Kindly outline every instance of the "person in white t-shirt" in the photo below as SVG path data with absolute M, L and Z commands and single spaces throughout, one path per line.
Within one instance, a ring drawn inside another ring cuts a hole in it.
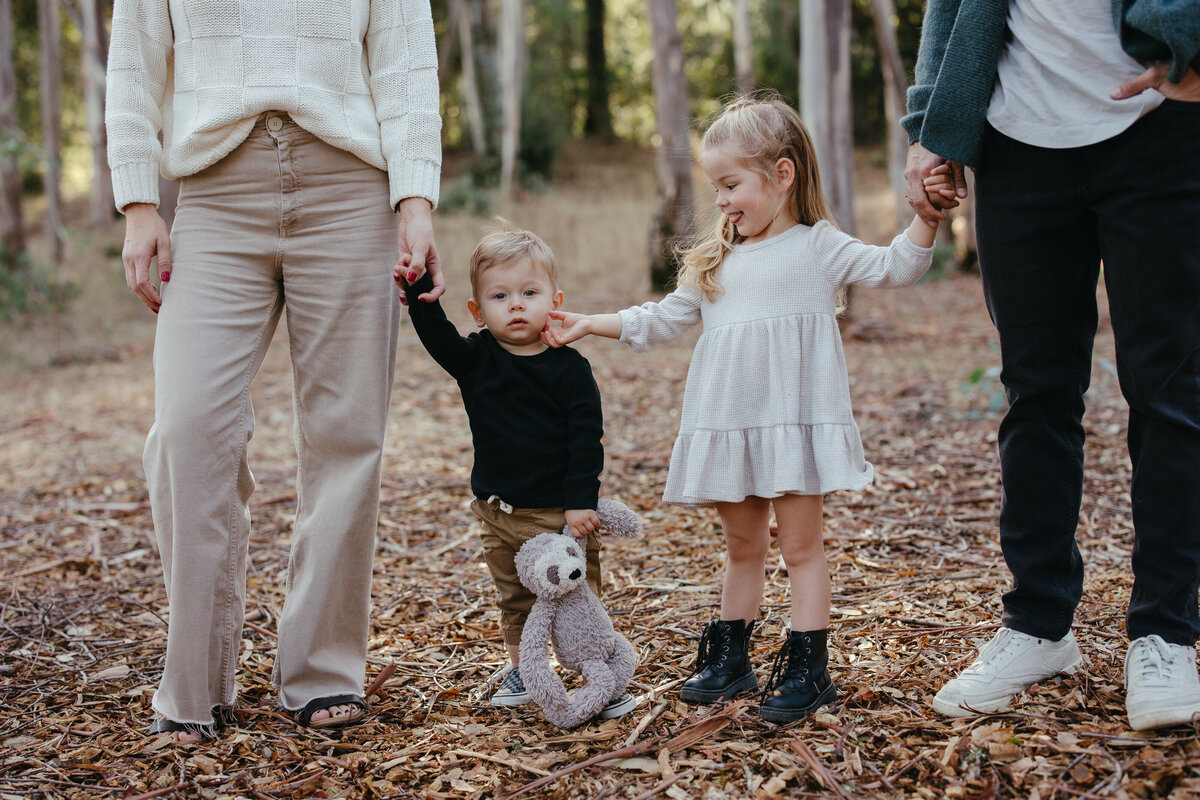
M 1138 730 L 1188 722 L 1200 709 L 1195 647 L 1200 628 L 1200 314 L 1200 3 L 1156 0 L 986 0 L 929 0 L 905 127 L 909 134 L 908 201 L 924 220 L 938 221 L 966 195 L 963 166 L 974 167 L 978 250 L 985 298 L 1000 339 L 1002 378 L 1010 402 L 998 436 L 1003 492 L 999 522 L 1001 546 L 1014 583 L 1003 599 L 1003 626 L 967 669 L 944 686 L 932 701 L 937 712 L 954 716 L 1003 710 L 1026 687 L 1057 673 L 1073 673 L 1083 661 L 1070 627 L 1083 592 L 1083 562 L 1074 538 L 1083 489 L 1084 404 L 1098 319 L 1096 286 L 1103 262 L 1122 391 L 1129 405 L 1128 443 L 1132 462 L 1133 585 L 1127 613 L 1126 705 L 1131 727 Z M 952 178 L 954 190 L 925 192 L 922 178 Z

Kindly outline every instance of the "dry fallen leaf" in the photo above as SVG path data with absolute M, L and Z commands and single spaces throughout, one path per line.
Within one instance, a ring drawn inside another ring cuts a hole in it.
M 1073 627 L 1089 663 L 1079 674 L 1050 681 L 1018 698 L 1010 713 L 959 721 L 935 716 L 928 701 L 946 679 L 967 665 L 998 625 L 999 596 L 1009 582 L 996 536 L 999 491 L 993 385 L 984 385 L 998 358 L 976 277 L 964 276 L 903 290 L 857 292 L 852 311 L 862 331 L 888 331 L 845 341 L 852 396 L 867 455 L 882 479 L 858 493 L 837 492 L 826 499 L 825 544 L 833 585 L 832 664 L 840 702 L 809 719 L 783 727 L 763 723 L 750 696 L 737 716 L 705 720 L 714 710 L 680 703 L 675 687 L 692 669 L 699 633 L 719 611 L 724 548 L 714 511 L 666 506 L 659 502 L 694 336 L 638 356 L 611 342 L 582 342 L 604 396 L 607 458 L 603 489 L 641 512 L 647 528 L 641 539 L 605 542 L 605 605 L 640 657 L 634 686 L 643 703 L 627 718 L 560 732 L 533 709 L 497 709 L 488 704 L 488 681 L 505 662 L 490 583 L 469 509 L 470 436 L 456 388 L 404 329 L 387 440 L 374 580 L 368 681 L 394 668 L 375 696 L 367 723 L 332 735 L 302 730 L 276 709 L 271 679 L 296 501 L 290 365 L 285 348 L 273 347 L 252 390 L 257 417 L 250 458 L 256 476 L 244 645 L 239 655 L 240 698 L 236 726 L 212 742 L 184 750 L 145 732 L 162 663 L 167 610 L 139 457 L 153 408 L 148 350 L 142 345 L 122 359 L 29 372 L 19 381 L 0 381 L 0 406 L 16 425 L 0 423 L 0 575 L 7 577 L 0 600 L 0 796 L 71 800 L 145 795 L 188 797 L 493 798 L 593 757 L 603 760 L 546 785 L 535 796 L 554 800 L 651 795 L 709 800 L 829 796 L 828 779 L 854 798 L 1063 798 L 1096 794 L 1144 798 L 1200 796 L 1200 741 L 1190 726 L 1134 736 L 1125 726 L 1122 668 L 1131 535 L 1124 406 L 1114 379 L 1098 369 L 1087 398 L 1088 469 L 1077 537 L 1087 566 L 1084 598 Z M 788 576 L 773 548 L 752 659 L 762 682 L 788 623 Z M 641 298 L 596 295 L 581 310 L 610 310 Z M 1113 359 L 1111 330 L 1097 334 L 1098 357 Z M 650 749 L 620 761 L 602 759 L 627 745 Z M 678 782 L 663 789 L 662 748 Z

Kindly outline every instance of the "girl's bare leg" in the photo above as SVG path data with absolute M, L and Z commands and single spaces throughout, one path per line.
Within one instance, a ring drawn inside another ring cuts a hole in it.
M 798 631 L 815 631 L 828 629 L 830 609 L 830 577 L 823 545 L 823 495 L 785 495 L 773 499 L 781 553 L 788 570 L 791 593 L 791 629 Z
M 770 500 L 758 497 L 749 497 L 737 503 L 719 503 L 715 505 L 721 518 L 727 553 L 721 604 L 721 619 L 753 621 L 757 616 L 762 602 L 765 579 L 765 566 L 769 545 L 769 524 Z

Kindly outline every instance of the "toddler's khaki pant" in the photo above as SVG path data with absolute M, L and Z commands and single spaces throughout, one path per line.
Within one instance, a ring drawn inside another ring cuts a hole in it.
M 470 506 L 481 523 L 480 531 L 485 562 L 492 576 L 497 594 L 497 604 L 501 613 L 501 632 L 506 645 L 519 645 L 525 622 L 536 600 L 536 595 L 521 584 L 515 565 L 516 554 L 525 542 L 542 533 L 561 532 L 566 521 L 563 508 L 528 509 L 507 507 L 496 497 L 486 502 L 475 497 Z M 585 558 L 587 565 L 586 580 L 596 598 L 601 598 L 601 543 L 598 533 L 588 533 L 585 545 Z
M 238 692 L 235 677 L 244 614 L 252 477 L 246 455 L 254 424 L 249 387 L 285 309 L 293 375 L 293 403 L 298 460 L 296 513 L 274 675 L 282 707 L 295 711 L 315 697 L 363 691 L 382 450 L 395 361 L 399 306 L 391 272 L 396 259 L 396 225 L 389 204 L 386 174 L 323 142 L 275 111 L 260 117 L 248 139 L 218 163 L 183 181 L 172 235 L 174 269 L 163 293 L 154 350 L 155 418 L 146 443 L 144 461 L 170 607 L 165 670 L 153 702 L 154 710 L 177 722 L 212 724 L 214 707 L 232 706 Z

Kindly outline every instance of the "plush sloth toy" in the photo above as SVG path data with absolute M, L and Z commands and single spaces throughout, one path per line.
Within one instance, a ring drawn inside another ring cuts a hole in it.
M 526 689 L 551 723 L 563 728 L 575 728 L 596 716 L 607 703 L 623 695 L 637 665 L 634 649 L 625 637 L 615 631 L 610 618 L 586 582 L 586 561 L 584 545 L 565 531 L 561 533 L 543 533 L 525 542 L 516 555 L 515 563 L 520 582 L 537 596 L 526 621 L 519 646 L 521 675 Z M 638 534 L 642 526 L 637 515 L 618 501 L 601 499 L 597 509 L 604 531 L 629 538 Z M 582 674 L 587 682 L 569 696 L 562 681 L 550 665 L 548 642 L 552 642 L 558 663 Z

